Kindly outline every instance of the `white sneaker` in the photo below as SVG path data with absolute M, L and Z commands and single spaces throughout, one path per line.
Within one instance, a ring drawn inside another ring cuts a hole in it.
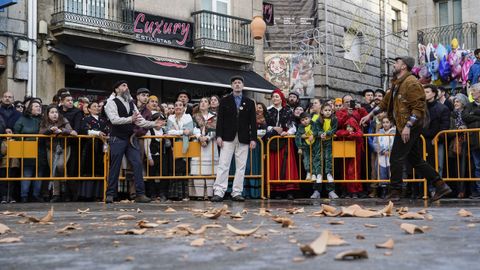
M 305 178 L 305 180 L 311 180 L 311 174 L 308 172 Z
M 314 173 L 313 175 L 312 173 L 311 178 L 310 180 L 315 181 L 317 181 L 316 175 Z
M 329 197 L 329 199 L 338 199 L 339 198 L 337 194 L 333 191 L 330 191 L 328 195 Z
M 322 183 L 323 178 L 322 174 L 318 174 L 316 177 L 316 183 Z
M 315 190 L 313 194 L 312 194 L 310 198 L 313 199 L 320 199 L 321 195 L 320 197 L 320 192 L 316 190 Z
M 329 173 L 328 175 L 327 173 L 327 177 L 328 183 L 333 183 L 334 181 L 334 180 L 333 176 Z

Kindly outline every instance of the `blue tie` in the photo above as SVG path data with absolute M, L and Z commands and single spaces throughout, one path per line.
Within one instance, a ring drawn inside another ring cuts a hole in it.
M 239 106 L 240 107 L 242 96 L 235 96 L 235 99 L 234 99 L 238 110 Z

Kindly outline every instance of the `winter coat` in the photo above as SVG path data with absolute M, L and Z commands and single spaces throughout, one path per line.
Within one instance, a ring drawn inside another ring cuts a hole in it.
M 440 103 L 436 99 L 432 102 L 428 102 L 427 105 L 430 117 L 430 121 L 428 126 L 423 131 L 424 137 L 428 140 L 432 140 L 440 131 L 444 130 L 448 130 L 450 125 L 450 111 L 446 105 Z
M 462 118 L 465 123 L 469 129 L 478 128 L 480 128 L 480 105 L 478 105 L 474 102 L 472 102 L 467 104 L 462 112 Z M 470 132 L 469 135 L 470 145 L 470 149 L 473 150 L 480 148 L 479 141 L 479 133 L 478 131 L 476 132 Z
M 1 105 L 0 108 L 0 117 L 2 117 L 5 123 L 5 128 L 12 129 L 12 131 L 16 122 L 22 115 L 23 114 L 16 110 L 15 106 L 11 105 L 7 106 Z
M 387 150 L 389 153 L 392 149 L 394 138 L 396 131 L 394 126 L 388 130 L 385 131 L 383 128 L 379 130 L 379 134 L 383 134 L 394 135 L 392 136 L 381 136 L 375 137 L 376 145 L 376 149 L 374 150 L 378 153 L 378 157 L 379 165 L 382 167 L 388 167 L 390 166 L 389 155 L 386 154 Z
M 62 114 L 65 119 L 69 122 L 72 129 L 79 133 L 81 132 L 81 121 L 83 117 L 83 113 L 77 108 L 71 108 L 64 111 L 62 106 L 61 105 L 58 109 L 59 113 Z
M 480 60 L 477 59 L 473 65 L 470 68 L 468 75 L 468 81 L 469 81 L 471 85 L 475 84 L 479 82 L 480 72 Z
M 387 112 L 389 119 L 394 119 L 397 129 L 401 132 L 409 120 L 410 116 L 415 115 L 417 119 L 414 125 L 423 125 L 426 115 L 427 107 L 426 109 L 425 93 L 423 87 L 411 73 L 407 73 L 402 77 L 393 81 L 392 80 L 393 85 L 392 90 L 388 91 L 379 106 L 382 111 Z M 393 105 L 393 111 L 389 110 Z M 394 91 L 396 96 L 392 96 Z

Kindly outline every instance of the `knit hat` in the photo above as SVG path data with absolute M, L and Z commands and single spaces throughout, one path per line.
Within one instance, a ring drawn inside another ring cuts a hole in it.
M 158 102 L 158 97 L 154 95 L 150 95 L 149 98 L 149 100 L 154 100 Z
M 342 98 L 335 98 L 335 102 L 334 103 L 335 105 L 339 104 L 343 104 L 343 102 Z
M 283 93 L 280 89 L 276 88 L 278 89 L 275 89 L 272 93 L 272 97 L 274 93 L 275 94 L 278 94 L 280 97 L 282 101 L 282 107 L 285 107 L 286 105 L 286 101 L 285 97 Z

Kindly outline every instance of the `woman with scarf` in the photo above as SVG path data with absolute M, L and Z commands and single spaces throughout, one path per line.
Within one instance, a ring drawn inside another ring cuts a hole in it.
M 276 138 L 270 141 L 269 163 L 267 167 L 270 172 L 269 176 L 271 180 L 298 180 L 298 170 L 295 155 L 294 139 L 281 139 L 278 143 Z M 267 126 L 266 143 L 268 142 L 268 138 L 275 136 L 286 136 L 295 134 L 295 130 L 293 124 L 293 113 L 286 105 L 286 100 L 283 93 L 278 88 L 272 92 L 272 101 L 273 105 L 267 112 L 266 122 Z M 299 185 L 295 183 L 289 183 L 287 184 L 275 184 L 271 186 L 271 191 L 276 192 L 287 192 L 287 199 L 294 199 L 293 192 L 299 190 Z
M 191 167 L 190 175 L 215 175 L 218 164 L 218 149 L 214 143 L 216 126 L 216 114 L 210 112 L 210 100 L 205 97 L 200 100 L 198 109 L 193 116 L 193 120 L 195 125 L 194 134 L 201 145 L 201 156 L 192 158 L 190 165 Z M 189 181 L 189 194 L 191 197 L 195 197 L 199 199 L 207 199 L 213 196 L 213 187 L 214 179 L 194 179 Z
M 168 117 L 167 124 L 167 135 L 174 135 L 180 137 L 175 141 L 182 141 L 182 153 L 186 153 L 188 151 L 189 143 L 189 136 L 193 134 L 194 125 L 191 115 L 186 113 L 184 105 L 182 101 L 175 101 L 174 113 Z M 169 193 L 168 198 L 175 200 L 179 200 L 188 199 L 189 196 L 188 191 L 188 181 L 184 180 L 171 180 L 169 187 Z M 175 167 L 175 171 L 174 175 L 179 176 L 186 174 L 186 158 L 177 158 L 174 162 Z
M 450 134 L 448 144 L 448 154 L 450 165 L 449 167 L 452 172 L 447 177 L 455 177 L 464 178 L 466 173 L 467 167 L 467 159 L 469 155 L 467 153 L 468 149 L 467 144 L 467 139 L 464 133 L 458 133 L 456 134 Z M 462 118 L 462 113 L 465 107 L 469 102 L 467 96 L 459 92 L 454 98 L 454 110 L 451 115 L 450 130 L 456 130 L 467 129 L 467 125 L 465 123 Z M 466 189 L 465 182 L 457 182 L 457 198 L 465 198 L 466 194 Z M 458 163 L 461 167 L 456 167 Z M 457 168 L 460 169 L 459 173 Z

